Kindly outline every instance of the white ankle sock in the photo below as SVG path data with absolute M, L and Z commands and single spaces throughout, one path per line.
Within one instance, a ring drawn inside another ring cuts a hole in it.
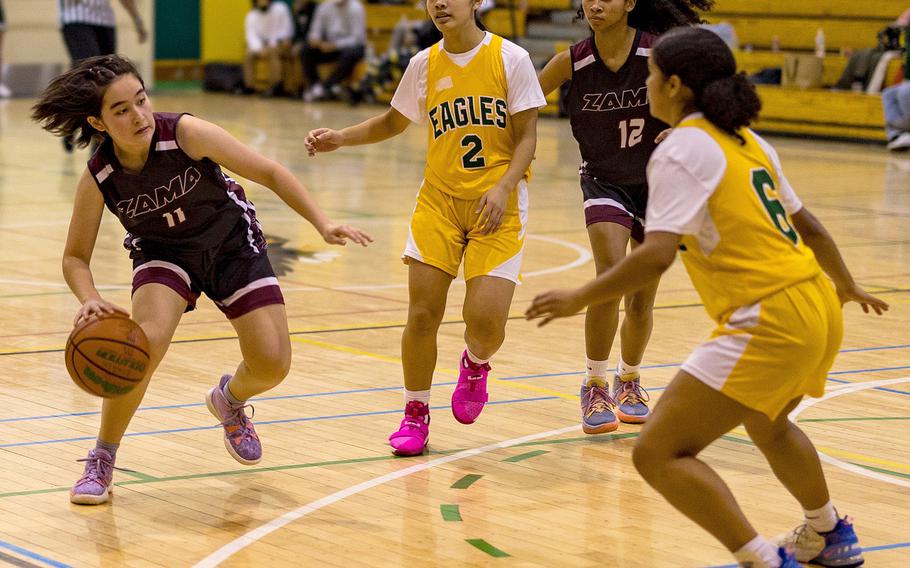
M 477 356 L 466 346 L 466 353 L 468 358 L 470 362 L 474 363 L 476 365 L 482 365 L 488 363 L 490 359 L 483 359 Z
M 404 392 L 405 404 L 411 401 L 418 401 L 426 405 L 429 404 L 431 389 L 424 390 L 414 391 L 407 390 L 405 387 Z
M 586 373 L 582 381 L 582 386 L 587 386 L 589 378 L 594 377 L 605 378 L 608 372 L 609 368 L 608 360 L 593 360 L 589 358 L 586 358 Z
M 740 549 L 734 552 L 734 556 L 741 565 L 750 566 L 754 568 L 779 568 L 781 561 L 778 555 L 778 547 L 769 540 L 761 535 L 758 535 Z
M 245 401 L 241 401 L 234 396 L 229 387 L 230 379 L 223 387 L 222 391 L 225 397 L 232 406 L 238 406 L 243 405 Z
M 621 357 L 617 366 L 616 374 L 621 377 L 634 373 L 636 374 L 639 373 L 640 368 L 640 364 L 636 365 L 630 365 L 625 362 Z
M 828 532 L 832 530 L 836 527 L 838 520 L 837 512 L 830 500 L 822 507 L 815 510 L 804 510 L 806 521 L 810 528 L 819 533 Z

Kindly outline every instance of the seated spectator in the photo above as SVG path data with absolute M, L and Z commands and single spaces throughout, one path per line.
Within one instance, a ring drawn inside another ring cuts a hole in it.
M 365 56 L 366 35 L 365 11 L 359 0 L 325 0 L 316 9 L 303 53 L 304 74 L 310 86 L 303 99 L 307 101 L 322 100 L 330 96 L 341 97 L 346 96 L 340 84 L 349 78 L 358 63 Z M 329 62 L 336 62 L 331 74 L 324 80 L 320 80 L 317 66 Z
M 2 48 L 3 38 L 5 27 L 5 20 L 3 11 L 2 0 L 0 0 L 0 98 L 6 98 L 10 97 L 12 93 L 9 89 L 3 82 Z
M 304 50 L 307 44 L 307 38 L 313 19 L 317 3 L 313 0 L 294 0 L 292 7 L 292 15 L 294 23 L 294 34 L 291 47 L 291 58 L 292 62 L 286 73 L 285 89 L 288 93 L 298 97 L 302 94 L 302 90 L 304 83 L 301 64 Z
M 902 29 L 910 23 L 910 8 L 907 8 L 893 23 L 879 32 L 877 38 L 877 46 L 873 48 L 866 48 L 857 50 L 851 54 L 844 70 L 834 88 L 838 90 L 866 90 L 880 61 L 886 52 L 900 50 L 899 38 Z M 877 85 L 874 92 L 878 90 Z
M 269 63 L 269 89 L 264 93 L 268 96 L 274 96 L 282 93 L 282 86 L 294 31 L 294 23 L 288 5 L 280 0 L 253 0 L 253 7 L 245 18 L 246 55 L 244 62 L 244 93 L 255 93 L 255 70 L 258 59 L 266 59 Z
M 910 80 L 885 89 L 882 93 L 882 101 L 884 109 L 886 134 L 888 139 L 887 148 L 892 151 L 905 151 L 910 150 Z

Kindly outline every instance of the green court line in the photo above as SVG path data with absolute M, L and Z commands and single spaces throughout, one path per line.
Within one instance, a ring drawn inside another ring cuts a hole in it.
M 134 477 L 140 480 L 149 481 L 157 481 L 159 478 L 152 476 L 133 470 L 122 469 L 121 471 L 126 474 Z
M 507 458 L 501 461 L 513 463 L 521 461 L 535 457 L 544 454 L 549 453 L 549 450 L 537 450 L 517 455 Z
M 146 477 L 113 483 L 119 486 L 223 477 L 300 469 L 385 461 L 399 460 L 403 459 L 392 454 L 388 455 L 283 465 L 269 467 L 251 468 L 164 477 Z M 524 447 L 579 442 L 586 442 L 590 444 L 608 443 L 613 441 L 638 437 L 638 432 L 630 433 L 575 437 L 533 441 L 515 445 L 514 447 Z M 70 491 L 70 486 L 0 493 L 1 498 L 63 492 Z M 483 475 L 471 474 L 462 478 L 452 485 L 452 488 L 467 488 Z M 881 473 L 902 477 L 910 477 L 907 474 L 860 464 L 855 464 L 860 467 Z M 428 452 L 430 456 L 453 454 L 464 450 L 462 447 L 448 450 Z M 751 441 L 724 435 L 723 440 L 746 445 L 753 445 Z
M 910 420 L 910 417 L 904 416 L 900 417 L 861 417 L 839 418 L 799 419 L 798 423 L 809 422 L 836 422 L 859 421 L 878 421 L 901 420 Z
M 850 462 L 852 464 L 865 469 L 880 473 L 896 476 L 908 479 L 910 479 L 910 474 L 899 472 L 897 472 L 872 466 L 866 465 L 860 463 Z
M 498 558 L 506 557 L 510 557 L 511 555 L 493 546 L 484 540 L 482 539 L 465 539 L 469 544 L 491 556 Z
M 455 504 L 441 504 L 440 509 L 442 517 L 445 521 L 462 521 L 462 519 L 459 508 L 459 505 Z
M 465 489 L 484 476 L 477 474 L 468 474 L 458 480 L 449 487 L 456 489 Z

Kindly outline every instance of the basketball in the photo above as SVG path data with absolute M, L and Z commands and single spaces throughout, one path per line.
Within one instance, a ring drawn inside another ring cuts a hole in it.
M 65 356 L 67 370 L 75 383 L 88 393 L 105 398 L 117 397 L 128 393 L 145 377 L 149 362 L 149 345 L 147 337 L 139 325 L 129 318 L 122 315 L 112 315 L 99 318 L 95 317 L 82 322 L 74 328 L 66 343 Z

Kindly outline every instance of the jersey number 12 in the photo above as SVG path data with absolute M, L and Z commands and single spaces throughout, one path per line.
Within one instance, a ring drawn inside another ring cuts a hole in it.
M 632 147 L 640 143 L 643 138 L 643 131 L 645 124 L 645 119 L 638 118 L 619 122 L 620 136 L 620 144 L 623 149 Z

